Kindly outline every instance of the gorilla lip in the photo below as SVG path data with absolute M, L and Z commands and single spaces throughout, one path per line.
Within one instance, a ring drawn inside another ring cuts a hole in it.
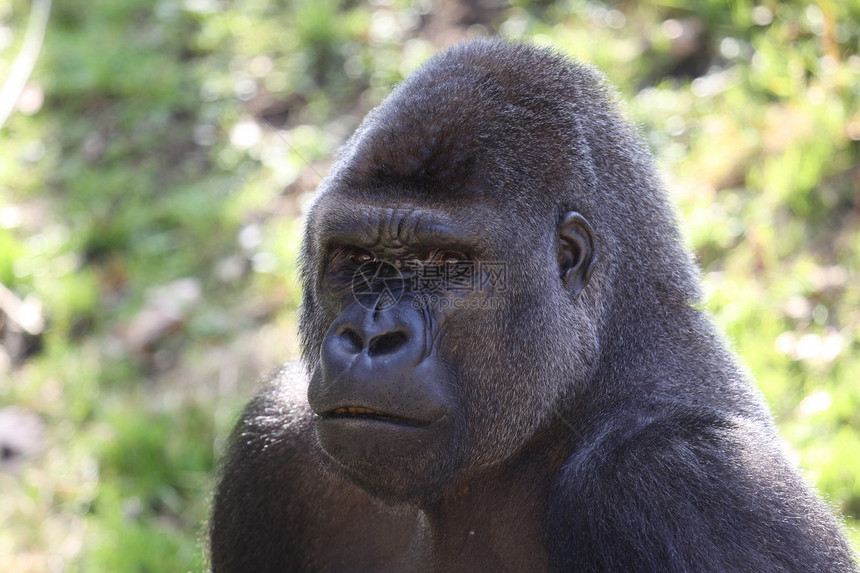
M 353 414 L 368 414 L 386 416 L 382 413 L 371 409 L 360 407 L 341 407 L 331 412 L 332 415 Z
M 326 413 L 323 417 L 327 419 L 363 419 L 380 421 L 409 426 L 424 426 L 428 424 L 422 421 L 398 416 L 368 408 L 355 406 L 346 406 L 337 408 Z

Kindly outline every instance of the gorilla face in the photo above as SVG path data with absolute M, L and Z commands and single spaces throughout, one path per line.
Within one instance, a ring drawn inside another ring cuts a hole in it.
M 317 418 L 317 434 L 325 452 L 348 478 L 376 497 L 395 503 L 418 503 L 434 499 L 457 475 L 465 475 L 510 456 L 546 418 L 557 393 L 552 381 L 564 379 L 566 368 L 559 366 L 569 325 L 552 316 L 552 307 L 570 306 L 588 281 L 592 258 L 592 229 L 581 215 L 569 213 L 560 221 L 548 220 L 541 237 L 526 236 L 525 246 L 507 238 L 492 238 L 509 215 L 496 211 L 479 196 L 446 204 L 420 203 L 417 192 L 406 202 L 403 187 L 391 198 L 385 189 L 357 201 L 355 189 L 373 189 L 375 181 L 327 188 L 311 213 L 308 230 L 316 287 L 305 301 L 305 328 L 313 317 L 321 339 L 308 341 L 314 355 L 308 398 Z M 546 345 L 546 328 L 559 332 L 559 348 Z M 544 265 L 523 258 L 521 253 L 547 258 Z

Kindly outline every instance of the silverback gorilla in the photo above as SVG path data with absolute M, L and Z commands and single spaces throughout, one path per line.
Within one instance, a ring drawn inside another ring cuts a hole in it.
M 763 401 L 702 308 L 697 275 L 648 152 L 617 109 L 614 94 L 597 72 L 543 48 L 485 40 L 462 44 L 437 56 L 402 84 L 368 116 L 342 150 L 309 213 L 301 260 L 304 292 L 300 320 L 303 362 L 278 371 L 247 407 L 233 436 L 215 497 L 211 525 L 211 566 L 216 573 L 313 571 L 481 572 L 582 571 L 854 571 L 857 565 L 835 518 L 791 466 Z

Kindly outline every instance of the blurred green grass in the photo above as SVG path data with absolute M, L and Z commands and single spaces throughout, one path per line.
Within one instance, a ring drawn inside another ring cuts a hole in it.
M 758 382 L 799 465 L 852 527 L 860 513 L 860 245 L 860 6 L 855 2 L 732 2 L 619 2 L 527 0 L 483 4 L 423 0 L 171 1 L 70 0 L 55 3 L 40 60 L 16 112 L 0 133 L 0 282 L 48 321 L 44 332 L 32 337 L 0 324 L 0 410 L 12 406 L 44 425 L 33 445 L 0 465 L 0 559 L 5 571 L 205 571 L 202 542 L 216 459 L 238 410 L 259 375 L 296 354 L 294 313 L 299 299 L 294 267 L 304 210 L 335 149 L 388 89 L 436 50 L 464 37 L 490 33 L 550 44 L 602 68 L 619 89 L 658 159 L 701 267 L 712 311 Z M 21 46 L 31 4 L 15 0 L 0 6 L 0 78 L 6 77 Z

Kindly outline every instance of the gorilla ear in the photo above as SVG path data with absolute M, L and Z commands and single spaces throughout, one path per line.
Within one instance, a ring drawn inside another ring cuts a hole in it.
M 594 257 L 593 248 L 593 232 L 587 220 L 580 214 L 572 211 L 564 214 L 558 229 L 558 258 L 561 278 L 569 292 L 576 298 L 590 280 Z

